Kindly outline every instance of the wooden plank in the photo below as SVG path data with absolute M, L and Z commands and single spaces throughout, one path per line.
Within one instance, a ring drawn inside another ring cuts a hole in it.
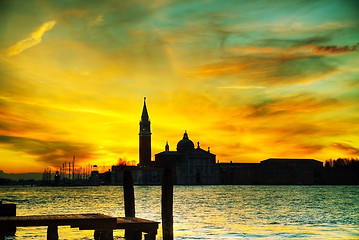
M 133 217 L 118 217 L 115 226 L 113 226 L 113 229 L 129 229 L 134 230 L 132 229 L 137 229 L 142 232 L 148 232 L 157 231 L 159 223 L 159 222 L 152 221 L 144 219 Z M 81 225 L 83 226 L 77 226 L 82 230 L 88 230 L 95 229 L 91 226 Z M 96 229 L 101 229 L 99 225 Z
M 160 223 L 158 222 L 157 222 L 141 218 L 131 217 L 118 217 L 117 220 L 117 226 L 120 226 L 128 224 L 142 224 L 157 225 Z
M 98 226 L 107 226 L 107 228 L 113 228 L 117 222 L 116 218 L 101 214 L 66 214 L 64 215 L 41 215 L 19 216 L 14 216 L 0 217 L 0 226 L 10 225 L 19 227 L 36 226 L 45 226 L 54 225 L 58 226 L 63 225 L 69 225 L 74 226 L 81 225 L 87 225 L 95 227 Z
M 121 218 L 117 218 L 117 223 L 115 229 L 127 229 L 132 231 L 136 231 L 148 233 L 153 233 L 157 234 L 157 230 L 158 228 L 159 222 L 152 221 L 144 219 L 133 217 L 119 217 Z
M 63 215 L 40 215 L 18 216 L 10 216 L 0 217 L 0 236 L 5 225 L 7 227 L 12 226 L 16 227 L 39 226 L 48 226 L 48 239 L 58 239 L 57 226 L 64 225 L 69 225 L 80 229 L 81 230 L 95 230 L 96 236 L 98 235 L 100 240 L 102 238 L 111 239 L 113 229 L 125 229 L 132 233 L 136 233 L 141 234 L 141 232 L 147 233 L 145 236 L 146 239 L 155 239 L 159 223 L 154 221 L 133 217 L 122 217 L 116 218 L 101 214 L 65 214 Z
M 140 223 L 149 224 L 157 224 L 158 226 L 159 222 L 157 222 L 145 219 L 134 217 L 118 217 L 117 220 L 117 224 L 129 223 L 129 224 L 133 223 L 134 224 Z

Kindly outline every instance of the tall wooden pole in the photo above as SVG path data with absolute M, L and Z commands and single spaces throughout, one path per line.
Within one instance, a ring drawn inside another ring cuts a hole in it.
M 134 189 L 132 175 L 131 171 L 127 170 L 125 170 L 123 174 L 123 184 L 125 212 L 125 217 L 135 217 L 135 202 Z M 135 231 L 125 230 L 125 238 L 129 240 L 140 240 L 142 236 L 142 232 Z
M 71 178 L 71 162 L 69 162 L 68 165 L 69 177 L 69 181 Z
M 161 201 L 162 211 L 161 210 L 162 218 L 163 240 L 173 240 L 173 183 L 172 172 L 170 168 L 166 168 L 164 171 L 163 175 L 162 184 L 162 197 Z
M 134 189 L 131 171 L 125 170 L 123 174 L 123 183 L 124 201 L 125 213 L 125 217 L 135 217 L 135 206 Z
M 75 156 L 73 156 L 72 172 L 72 178 L 74 182 L 75 176 Z
M 7 204 L 3 204 L 1 200 L 0 203 L 0 216 L 16 216 L 16 204 L 10 204 L 12 203 Z M 16 232 L 16 227 L 8 226 L 0 226 L 0 240 L 5 239 L 5 236 L 14 236 Z
M 47 240 L 56 240 L 60 239 L 58 237 L 58 226 L 54 225 L 49 225 L 47 229 Z

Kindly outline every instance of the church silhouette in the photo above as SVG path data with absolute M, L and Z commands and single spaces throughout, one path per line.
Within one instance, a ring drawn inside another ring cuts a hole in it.
M 321 175 L 323 168 L 322 162 L 312 159 L 269 159 L 256 163 L 216 163 L 216 155 L 210 152 L 210 148 L 207 150 L 201 149 L 199 141 L 196 148 L 194 144 L 189 138 L 187 131 L 184 132 L 183 137 L 177 144 L 176 151 L 171 151 L 168 142 L 165 143 L 165 151 L 155 154 L 155 161 L 151 160 L 152 156 L 151 147 L 151 124 L 146 103 L 145 97 L 140 121 L 139 142 L 139 164 L 136 166 L 131 166 L 121 165 L 112 167 L 111 178 L 112 185 L 121 185 L 123 177 L 124 170 L 131 170 L 134 184 L 141 185 L 160 185 L 162 181 L 163 170 L 169 167 L 172 171 L 174 184 L 181 185 L 204 185 L 227 184 L 320 184 L 322 180 Z

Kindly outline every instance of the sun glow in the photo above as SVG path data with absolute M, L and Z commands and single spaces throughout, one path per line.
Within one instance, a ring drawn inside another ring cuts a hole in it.
M 97 164 L 106 170 L 121 159 L 133 164 L 138 163 L 139 127 L 143 97 L 147 96 L 152 135 L 152 156 L 163 150 L 167 140 L 173 151 L 186 129 L 192 142 L 200 142 L 204 150 L 209 146 L 220 162 L 257 162 L 272 157 L 313 158 L 322 161 L 331 158 L 359 156 L 358 97 L 358 32 L 356 28 L 357 16 L 353 2 L 323 1 L 324 8 L 317 8 L 315 3 L 294 2 L 290 7 L 284 0 L 269 4 L 258 1 L 240 1 L 228 5 L 221 1 L 213 1 L 204 7 L 203 2 L 169 4 L 160 0 L 152 4 L 134 2 L 116 3 L 89 1 L 80 5 L 73 3 L 60 4 L 56 1 L 8 1 L 3 4 L 5 14 L 1 14 L 0 69 L 0 170 L 7 172 L 41 171 L 46 168 L 58 169 L 63 162 L 70 162 L 75 155 L 79 165 Z M 331 16 L 330 23 L 326 16 Z

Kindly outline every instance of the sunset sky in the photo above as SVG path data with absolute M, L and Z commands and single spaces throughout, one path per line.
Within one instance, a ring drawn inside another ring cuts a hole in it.
M 220 162 L 257 162 L 272 157 L 295 158 L 312 158 L 322 161 L 332 158 L 359 156 L 359 1 L 342 0 L 246 1 L 237 0 L 229 1 L 166 1 L 162 0 L 144 1 L 0 0 L 0 170 L 9 173 L 42 171 L 49 166 L 55 170 L 75 155 L 78 165 L 96 164 L 108 168 L 121 158 L 130 162 L 138 162 L 139 123 L 143 105 L 143 98 L 147 96 L 147 103 L 152 129 L 152 155 L 163 151 L 167 140 L 171 151 L 175 149 L 185 130 L 195 145 L 199 141 L 203 149 L 210 148 Z

